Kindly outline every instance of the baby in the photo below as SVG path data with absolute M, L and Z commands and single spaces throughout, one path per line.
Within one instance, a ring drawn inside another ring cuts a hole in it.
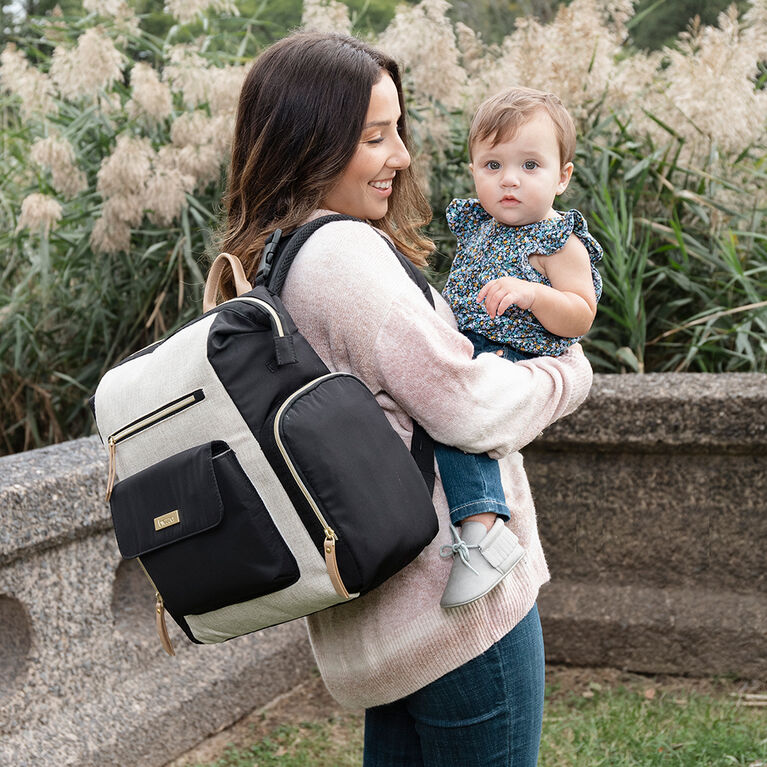
M 554 198 L 565 191 L 572 175 L 576 133 L 572 119 L 556 95 L 525 88 L 511 88 L 488 99 L 477 109 L 469 133 L 470 166 L 478 199 L 454 199 L 447 208 L 447 222 L 457 238 L 457 251 L 444 291 L 460 329 L 474 345 L 474 355 L 489 351 L 512 361 L 562 353 L 590 329 L 603 285 L 596 267 L 603 251 L 588 231 L 584 217 L 576 210 L 554 211 Z M 437 444 L 436 455 L 450 509 L 453 544 L 442 547 L 441 556 L 453 556 L 453 565 L 440 605 L 451 608 L 474 601 L 492 590 L 525 555 L 516 535 L 503 523 L 512 517 L 505 501 L 498 464 L 486 455 L 468 454 L 452 447 Z

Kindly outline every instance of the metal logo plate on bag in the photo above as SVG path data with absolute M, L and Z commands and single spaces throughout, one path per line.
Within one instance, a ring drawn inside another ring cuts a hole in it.
M 179 511 L 177 509 L 164 515 L 154 518 L 154 526 L 156 531 L 159 531 L 180 522 Z

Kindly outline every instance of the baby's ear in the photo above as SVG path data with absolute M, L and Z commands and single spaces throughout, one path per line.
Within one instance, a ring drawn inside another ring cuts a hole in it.
M 560 179 L 557 187 L 556 194 L 561 195 L 566 189 L 572 176 L 574 166 L 572 162 L 567 162 L 562 168 L 560 172 Z

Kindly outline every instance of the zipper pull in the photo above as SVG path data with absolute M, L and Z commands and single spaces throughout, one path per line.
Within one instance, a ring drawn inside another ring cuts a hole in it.
M 158 590 L 155 595 L 156 599 L 155 612 L 156 610 L 156 628 L 163 648 L 169 656 L 175 656 L 175 652 L 170 638 L 168 632 L 165 617 L 165 609 L 163 599 Z
M 327 570 L 332 583 L 338 595 L 345 599 L 349 599 L 350 595 L 343 583 L 339 571 L 336 557 L 335 544 L 337 538 L 334 532 L 330 528 L 326 528 L 325 532 L 324 551 Z
M 109 464 L 107 487 L 105 499 L 107 503 L 109 502 L 114 485 L 116 472 L 115 459 L 116 442 L 113 435 L 108 438 Z

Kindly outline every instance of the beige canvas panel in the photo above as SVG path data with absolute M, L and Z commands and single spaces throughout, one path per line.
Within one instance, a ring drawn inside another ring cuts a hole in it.
M 331 588 L 333 594 L 328 594 L 322 579 L 312 580 L 302 577 L 300 581 L 279 592 L 225 607 L 205 614 L 184 616 L 195 638 L 204 643 L 216 643 L 269 626 L 288 621 L 300 616 L 346 601 Z M 351 598 L 359 595 L 354 593 Z

